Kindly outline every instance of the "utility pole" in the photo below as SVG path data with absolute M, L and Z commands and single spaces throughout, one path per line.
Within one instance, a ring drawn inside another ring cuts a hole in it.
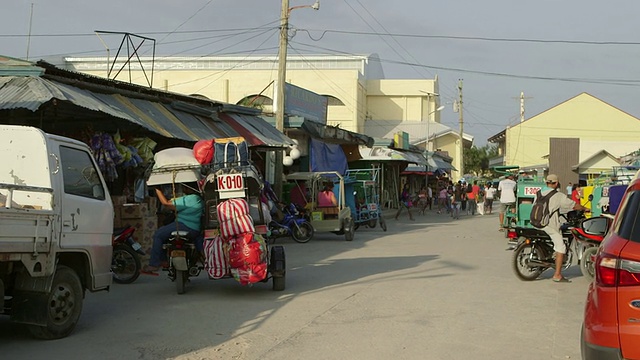
M 463 80 L 459 79 L 458 87 L 459 95 L 458 105 L 459 119 L 459 123 L 460 157 L 461 161 L 460 162 L 460 166 L 459 171 L 462 178 L 464 175 L 464 153 L 463 130 L 463 101 L 462 88 Z
M 280 34 L 278 60 L 278 72 L 276 108 L 276 129 L 284 133 L 285 101 L 286 64 L 288 41 L 288 28 L 289 6 L 289 0 L 282 0 Z M 283 181 L 283 150 L 275 150 L 274 179 L 273 190 L 280 199 L 282 197 Z
M 524 96 L 524 92 L 521 92 L 520 97 L 514 99 L 519 99 L 520 105 L 520 122 L 522 123 L 525 119 L 525 100 L 530 99 L 532 99 L 532 97 L 526 97 Z
M 288 39 L 288 26 L 290 12 L 295 9 L 306 8 L 311 8 L 318 11 L 320 5 L 318 0 L 312 5 L 300 5 L 289 8 L 289 0 L 282 0 L 278 62 L 278 80 L 276 86 L 276 129 L 284 133 L 285 103 L 286 68 Z M 273 190 L 279 198 L 282 198 L 283 180 L 283 166 L 284 150 L 278 150 L 275 152 L 274 179 Z

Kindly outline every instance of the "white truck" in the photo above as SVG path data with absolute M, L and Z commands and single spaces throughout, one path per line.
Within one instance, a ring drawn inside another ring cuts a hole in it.
M 105 182 L 87 145 L 73 139 L 47 134 L 37 128 L 24 126 L 0 125 L 0 313 L 7 314 L 13 322 L 25 324 L 36 338 L 53 339 L 65 337 L 72 332 L 80 317 L 85 291 L 108 290 L 112 279 L 110 271 L 112 251 L 113 207 Z

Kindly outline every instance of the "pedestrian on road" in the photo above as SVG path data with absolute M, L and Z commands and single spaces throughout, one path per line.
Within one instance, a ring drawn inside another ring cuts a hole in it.
M 427 186 L 427 192 L 428 204 L 429 210 L 432 210 L 432 206 L 434 198 L 433 197 L 433 191 L 431 187 L 429 186 Z
M 581 204 L 581 189 L 580 184 L 577 183 L 572 186 L 571 197 L 571 199 L 578 204 Z
M 413 205 L 409 189 L 409 183 L 405 184 L 402 191 L 400 195 L 400 204 L 397 212 L 395 216 L 395 220 L 398 220 L 399 216 L 404 208 L 406 208 L 409 216 L 410 220 L 414 220 L 411 210 L 412 209 Z
M 439 214 L 442 212 L 446 212 L 447 206 L 447 202 L 448 192 L 446 187 L 442 187 L 439 192 L 438 199 L 438 209 L 437 213 Z
M 516 198 L 515 194 L 516 184 L 513 174 L 509 174 L 506 178 L 500 181 L 497 189 L 500 195 L 500 199 L 499 220 L 500 221 L 499 228 L 500 231 L 504 231 L 504 220 L 507 209 L 511 209 L 515 206 Z
M 465 193 L 462 187 L 462 184 L 458 183 L 455 187 L 452 197 L 452 211 L 451 215 L 453 219 L 459 219 L 461 207 L 465 194 Z
M 485 214 L 491 214 L 492 212 L 492 206 L 495 195 L 497 190 L 492 185 L 489 181 L 486 185 L 485 196 Z

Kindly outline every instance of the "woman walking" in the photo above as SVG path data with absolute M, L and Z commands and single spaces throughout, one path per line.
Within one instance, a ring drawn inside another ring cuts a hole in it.
M 409 184 L 405 184 L 403 188 L 403 190 L 400 195 L 400 204 L 397 212 L 395 216 L 395 220 L 398 220 L 399 216 L 404 208 L 406 208 L 409 216 L 410 220 L 414 220 L 411 210 L 413 206 L 409 190 Z

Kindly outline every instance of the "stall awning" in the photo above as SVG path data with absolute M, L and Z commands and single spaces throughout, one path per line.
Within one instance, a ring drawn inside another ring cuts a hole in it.
M 263 147 L 279 147 L 283 148 L 294 144 L 292 140 L 263 119 L 257 116 L 224 112 L 219 114 L 220 118 L 246 139 L 250 146 Z
M 400 161 L 422 165 L 427 165 L 427 160 L 421 154 L 393 149 L 383 146 L 377 146 L 369 147 L 360 145 L 359 149 L 362 159 L 368 161 Z
M 374 139 L 366 135 L 353 132 L 333 126 L 324 125 L 313 121 L 305 120 L 302 124 L 301 128 L 310 135 L 321 140 L 329 143 L 344 144 L 356 144 L 360 145 L 373 146 L 374 142 Z
M 275 147 L 285 147 L 293 144 L 292 140 L 257 116 L 231 113 L 218 113 L 215 107 L 205 108 L 177 100 L 170 101 L 164 100 L 153 101 L 152 97 L 139 98 L 127 96 L 125 92 L 121 94 L 112 88 L 104 91 L 95 91 L 56 80 L 38 76 L 0 76 L 0 110 L 25 109 L 35 112 L 44 104 L 54 99 L 58 101 L 68 102 L 78 107 L 127 121 L 165 137 L 195 142 L 202 139 L 223 138 L 241 136 L 246 138 L 250 146 Z M 100 88 L 96 84 L 92 88 Z

